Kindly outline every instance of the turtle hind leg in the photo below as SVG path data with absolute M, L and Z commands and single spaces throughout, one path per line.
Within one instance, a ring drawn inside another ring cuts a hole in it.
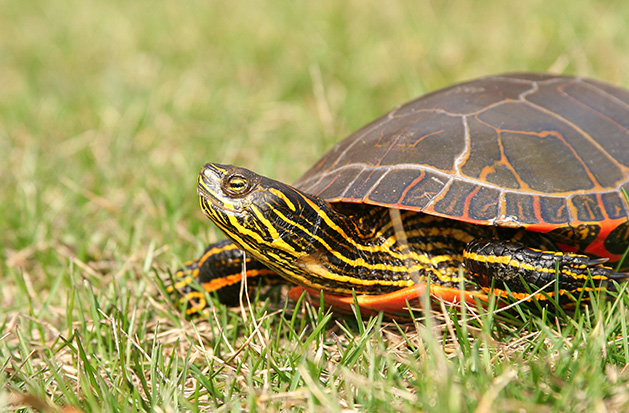
M 629 274 L 616 272 L 611 268 L 603 265 L 606 261 L 579 254 L 548 251 L 530 248 L 518 242 L 482 239 L 476 239 L 468 243 L 464 251 L 464 264 L 466 271 L 483 289 L 488 290 L 493 284 L 494 294 L 506 296 L 509 290 L 514 298 L 529 298 L 531 293 L 541 289 L 544 293 L 536 294 L 537 299 L 541 301 L 554 296 L 558 292 L 560 296 L 556 297 L 561 303 L 570 296 L 577 297 L 583 293 L 600 290 L 615 291 L 613 281 L 622 281 L 627 279 Z M 587 299 L 589 294 L 582 295 Z
M 218 298 L 221 303 L 232 306 L 238 304 L 240 287 L 243 274 L 243 261 L 246 255 L 234 244 L 228 240 L 224 240 L 209 245 L 200 258 L 186 263 L 184 267 L 178 270 L 175 274 L 173 284 L 167 288 L 167 292 L 172 293 L 176 292 L 179 297 L 179 302 L 187 304 L 187 314 L 192 314 L 202 311 L 207 305 L 204 292 L 216 292 Z M 275 273 L 256 260 L 246 257 L 244 272 L 247 278 L 255 279 L 266 278 L 271 279 L 278 278 Z M 198 290 L 200 285 L 202 291 Z

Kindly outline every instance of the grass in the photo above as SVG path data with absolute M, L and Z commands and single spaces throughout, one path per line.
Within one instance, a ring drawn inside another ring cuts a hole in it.
M 0 410 L 223 410 L 424 410 L 447 411 L 575 410 L 622 411 L 629 407 L 627 293 L 615 302 L 600 301 L 575 317 L 521 314 L 517 317 L 440 311 L 413 323 L 396 323 L 378 318 L 339 317 L 286 301 L 276 288 L 242 311 L 217 306 L 206 320 L 185 320 L 160 293 L 160 280 L 221 236 L 200 214 L 194 189 L 197 170 L 206 160 L 234 163 L 289 182 L 295 179 L 334 142 L 398 104 L 447 84 L 485 74 L 521 70 L 577 73 L 629 87 L 629 36 L 625 29 L 629 8 L 625 1 L 487 2 L 448 1 L 342 2 L 226 2 L 51 2 L 37 0 L 28 2 L 0 1 L 0 279 Z

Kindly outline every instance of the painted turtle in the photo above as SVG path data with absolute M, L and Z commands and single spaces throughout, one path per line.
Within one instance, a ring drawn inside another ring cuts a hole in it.
M 554 296 L 563 303 L 590 291 L 615 288 L 611 280 L 626 280 L 627 274 L 612 271 L 629 244 L 629 210 L 621 189 L 629 190 L 629 91 L 597 81 L 574 77 L 543 74 L 509 74 L 473 80 L 433 92 L 397 108 L 354 133 L 334 147 L 292 186 L 229 165 L 206 164 L 197 178 L 202 211 L 231 239 L 210 245 L 202 257 L 178 272 L 173 286 L 191 305 L 189 314 L 205 306 L 204 294 L 189 287 L 194 278 L 207 291 L 217 291 L 227 302 L 237 288 L 244 270 L 249 277 L 277 275 L 316 294 L 323 290 L 327 302 L 341 307 L 353 301 L 353 291 L 362 309 L 398 312 L 429 287 L 430 294 L 451 302 L 485 300 L 488 293 L 543 300 Z

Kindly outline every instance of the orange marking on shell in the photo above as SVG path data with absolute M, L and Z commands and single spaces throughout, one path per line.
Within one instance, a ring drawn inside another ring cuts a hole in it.
M 356 295 L 356 301 L 362 313 L 367 315 L 382 312 L 389 314 L 408 314 L 408 302 L 417 304 L 417 300 L 426 294 L 426 288 L 428 284 L 422 283 L 413 286 L 404 288 L 390 293 L 375 295 Z M 450 305 L 460 305 L 464 302 L 476 308 L 479 304 L 487 303 L 488 298 L 485 293 L 478 291 L 469 291 L 435 285 L 430 285 L 430 295 L 437 300 L 441 300 Z M 320 294 L 323 294 L 325 304 L 343 312 L 351 313 L 354 303 L 354 297 L 331 294 L 304 287 L 293 287 L 288 294 L 292 300 L 297 301 L 305 291 L 308 303 L 319 307 Z

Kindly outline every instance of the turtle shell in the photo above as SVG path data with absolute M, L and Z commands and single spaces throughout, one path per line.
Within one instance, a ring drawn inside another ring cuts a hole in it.
M 507 74 L 468 81 L 428 94 L 395 109 L 356 132 L 330 150 L 296 182 L 298 188 L 333 202 L 363 203 L 417 211 L 476 224 L 518 227 L 540 232 L 553 232 L 567 248 L 617 260 L 627 246 L 629 235 L 629 209 L 620 188 L 629 191 L 629 91 L 604 83 L 584 78 L 543 74 Z

